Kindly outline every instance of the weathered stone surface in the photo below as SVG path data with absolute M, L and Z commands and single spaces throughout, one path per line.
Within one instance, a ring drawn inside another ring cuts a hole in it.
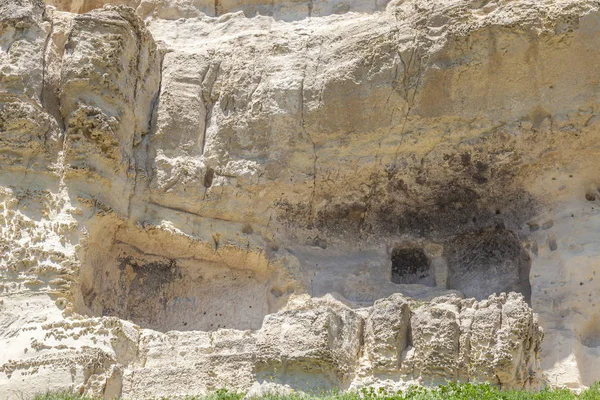
M 535 388 L 538 384 L 535 377 L 539 370 L 539 353 L 543 335 L 533 314 L 525 302 L 523 296 L 512 293 L 475 302 L 471 299 L 463 300 L 456 298 L 439 298 L 415 310 L 410 324 L 413 349 L 409 351 L 405 363 L 413 368 L 413 373 L 431 382 L 442 383 L 447 380 L 476 381 L 488 381 L 507 387 Z
M 0 4 L 0 43 L 2 54 L 0 61 L 0 133 L 0 160 L 4 169 L 19 169 L 42 170 L 48 168 L 48 163 L 55 159 L 59 149 L 57 143 L 61 134 L 57 123 L 45 110 L 42 103 L 45 68 L 44 54 L 45 46 L 51 27 L 51 22 L 47 22 L 45 7 L 42 1 L 5 1 Z
M 254 391 L 437 383 L 445 379 L 488 381 L 505 387 L 530 388 L 552 385 L 580 388 L 600 379 L 599 293 L 598 169 L 600 120 L 597 116 L 600 10 L 596 1 L 343 1 L 70 0 L 0 0 L 0 346 L 10 350 L 0 354 L 0 397 L 64 388 L 101 395 L 145 398 L 149 395 L 203 393 L 224 386 Z
M 276 314 L 267 315 L 257 339 L 257 352 L 258 368 L 261 375 L 276 374 L 278 369 L 283 372 L 279 377 L 301 382 L 305 371 L 320 373 L 324 381 L 331 380 L 334 387 L 348 380 L 358 359 L 362 340 L 363 319 L 352 310 L 340 304 L 323 300 L 296 300 Z
M 123 379 L 123 393 L 134 398 L 143 399 L 158 396 L 173 396 L 191 394 L 203 394 L 222 388 L 248 388 L 254 381 L 253 367 L 256 350 L 256 339 L 254 333 L 247 331 L 221 330 L 214 332 L 171 332 L 164 334 L 144 329 L 141 334 L 138 357 L 126 370 Z
M 400 357 L 403 351 L 408 347 L 411 315 L 409 303 L 403 296 L 396 294 L 389 298 L 376 301 L 369 315 L 366 320 L 365 333 L 365 349 L 372 364 L 374 369 L 384 371 L 400 369 Z

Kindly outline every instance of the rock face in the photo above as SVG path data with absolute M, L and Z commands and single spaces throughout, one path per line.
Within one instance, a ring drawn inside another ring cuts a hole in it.
M 587 0 L 535 1 L 362 1 L 46 0 L 0 0 L 0 347 L 0 399 L 64 388 L 100 396 L 136 398 L 204 393 L 224 387 L 254 392 L 286 387 L 299 390 L 436 384 L 446 380 L 485 381 L 504 387 L 534 389 L 547 385 L 580 388 L 600 379 L 600 309 L 599 187 L 600 120 L 598 116 L 600 5 Z

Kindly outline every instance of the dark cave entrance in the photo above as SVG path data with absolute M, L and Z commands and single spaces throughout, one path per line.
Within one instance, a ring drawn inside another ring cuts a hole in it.
M 418 247 L 411 247 L 407 248 L 397 247 L 392 250 L 391 261 L 392 261 L 391 282 L 398 284 L 420 284 L 428 286 L 435 286 L 435 278 L 434 273 L 431 267 L 431 263 L 429 259 L 422 248 Z

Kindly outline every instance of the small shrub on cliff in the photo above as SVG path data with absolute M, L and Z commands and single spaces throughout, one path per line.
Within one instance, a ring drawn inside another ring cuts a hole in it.
M 207 400 L 241 400 L 244 396 L 244 394 L 236 391 L 230 391 L 227 389 L 219 389 L 213 394 L 212 395 L 205 398 Z

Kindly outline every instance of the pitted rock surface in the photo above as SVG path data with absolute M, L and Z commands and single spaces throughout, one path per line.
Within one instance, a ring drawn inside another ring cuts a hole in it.
M 26 397 L 49 390 L 70 390 L 95 396 L 134 398 L 203 394 L 225 387 L 254 393 L 381 386 L 397 389 L 413 384 L 432 385 L 446 381 L 486 381 L 505 388 L 585 387 L 600 379 L 600 302 L 600 272 L 599 83 L 600 7 L 597 1 L 352 0 L 268 1 L 219 0 L 0 0 L 0 347 L 0 398 Z

